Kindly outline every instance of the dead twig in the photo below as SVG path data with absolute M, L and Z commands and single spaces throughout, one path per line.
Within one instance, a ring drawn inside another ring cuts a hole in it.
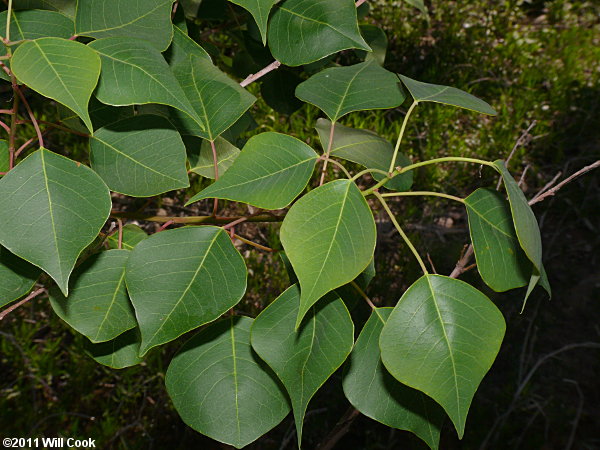
M 556 195 L 554 194 L 567 184 L 571 182 L 575 179 L 588 172 L 599 167 L 600 167 L 600 160 L 597 161 L 581 169 L 570 176 L 554 187 L 549 189 L 542 193 L 537 195 L 529 201 L 529 206 L 540 202 L 546 199 L 547 197 Z

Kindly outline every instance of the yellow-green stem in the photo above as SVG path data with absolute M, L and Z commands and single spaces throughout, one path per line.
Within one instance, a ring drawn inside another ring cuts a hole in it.
M 464 204 L 464 199 L 451 195 L 443 193 L 434 192 L 428 191 L 409 191 L 405 192 L 396 192 L 383 194 L 379 194 L 383 197 L 390 197 L 413 196 L 432 196 L 444 198 L 456 201 Z
M 418 105 L 418 101 L 413 101 L 406 114 L 402 124 L 400 132 L 394 151 L 393 157 L 391 161 L 389 169 L 389 174 L 394 170 L 397 157 L 406 127 L 410 116 L 415 107 Z

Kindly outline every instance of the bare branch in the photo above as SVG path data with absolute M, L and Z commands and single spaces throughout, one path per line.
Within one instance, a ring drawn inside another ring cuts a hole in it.
M 597 161 L 581 169 L 570 176 L 554 187 L 548 190 L 541 194 L 537 195 L 529 201 L 529 206 L 540 202 L 546 199 L 547 197 L 555 195 L 555 193 L 567 184 L 571 182 L 575 179 L 588 172 L 599 167 L 600 167 L 600 160 Z
M 0 313 L 0 322 L 9 314 L 24 304 L 28 302 L 41 294 L 47 290 L 45 288 L 41 288 L 31 293 L 26 297 L 22 300 L 14 304 Z
M 254 82 L 271 71 L 275 70 L 281 66 L 281 63 L 276 60 L 255 74 L 250 75 L 240 83 L 240 87 L 245 87 Z

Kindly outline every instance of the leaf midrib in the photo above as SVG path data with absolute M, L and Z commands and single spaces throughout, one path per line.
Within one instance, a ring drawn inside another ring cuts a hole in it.
M 52 229 L 55 246 L 59 263 L 58 267 L 60 274 L 61 282 L 63 278 L 63 274 L 60 253 L 58 242 L 58 237 L 56 231 L 52 200 L 49 186 L 47 173 L 45 160 L 44 156 L 44 152 L 43 148 L 40 152 L 41 161 L 42 165 L 44 181 L 48 199 L 50 220 L 51 220 Z

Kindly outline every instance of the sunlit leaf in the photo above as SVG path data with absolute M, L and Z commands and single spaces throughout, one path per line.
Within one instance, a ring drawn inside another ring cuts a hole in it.
M 149 197 L 173 190 L 190 186 L 187 174 L 185 146 L 179 134 L 171 124 L 158 116 L 139 115 L 112 124 L 96 131 L 90 141 L 90 160 L 92 169 L 98 173 L 112 191 L 136 197 Z
M 247 317 L 229 317 L 206 327 L 187 342 L 170 363 L 165 380 L 167 391 L 177 411 L 185 423 L 195 430 L 218 441 L 241 448 L 251 443 L 280 423 L 288 413 L 290 408 L 282 386 L 278 382 L 276 377 L 251 349 L 250 342 L 250 330 L 253 320 Z
M 173 68 L 182 63 L 187 64 L 190 55 L 197 57 L 206 59 L 210 61 L 210 57 L 206 51 L 183 31 L 178 27 L 174 26 L 174 33 L 171 45 L 165 54 L 165 57 L 170 67 Z
M 337 0 L 333 2 L 329 0 L 287 0 L 277 5 L 269 23 L 268 36 L 269 46 L 274 57 L 285 65 L 292 66 L 297 66 L 317 61 L 327 56 L 345 49 L 355 48 L 370 51 L 369 47 L 361 36 L 358 28 L 356 8 L 353 0 Z
M 68 107 L 81 117 L 89 131 L 93 131 L 92 123 L 87 110 L 91 95 L 97 84 L 100 73 L 100 59 L 96 53 L 87 46 L 75 41 L 50 37 L 25 42 L 19 46 L 11 59 L 11 69 L 19 81 L 46 97 L 51 98 Z
M 313 172 L 318 155 L 308 145 L 297 139 L 280 133 L 266 132 L 252 137 L 227 171 L 213 184 L 190 199 L 188 204 L 207 198 L 220 198 L 247 203 L 265 209 L 279 209 L 288 206 L 305 188 Z
M 258 354 L 273 370 L 282 382 L 290 396 L 294 413 L 299 447 L 302 439 L 302 426 L 309 401 L 317 391 L 342 364 L 350 353 L 354 342 L 354 326 L 348 310 L 341 299 L 336 294 L 331 294 L 308 312 L 298 331 L 295 331 L 296 316 L 300 303 L 300 290 L 296 284 L 288 289 L 264 310 L 256 319 L 252 327 L 252 346 Z
M 94 343 L 103 342 L 111 340 L 137 325 L 134 312 L 127 294 L 125 284 L 125 268 L 130 252 L 126 250 L 110 250 L 92 256 L 74 271 L 70 285 L 71 292 L 68 298 L 57 291 L 51 291 L 50 300 L 52 307 L 58 316 L 78 332 L 86 336 Z
M 111 200 L 109 190 L 99 176 L 86 166 L 41 148 L 22 161 L 0 181 L 0 243 L 15 254 L 41 268 L 55 280 L 63 293 L 68 296 L 68 281 L 77 259 L 83 250 L 97 237 L 100 230 L 108 218 L 111 208 Z
M 131 253 L 126 270 L 126 282 L 142 334 L 140 353 L 141 357 L 151 348 L 173 340 L 183 334 L 217 318 L 239 302 L 246 289 L 246 267 L 243 259 L 234 247 L 228 234 L 220 228 L 205 226 L 201 227 L 186 227 L 157 233 L 137 244 Z
M 374 61 L 369 61 L 351 66 L 328 68 L 314 75 L 296 88 L 296 96 L 302 100 L 318 107 L 329 117 L 331 121 L 335 121 L 347 114 L 354 111 L 391 108 L 399 106 L 404 101 L 405 96 L 401 88 L 396 75 L 384 69 Z
M 281 231 L 281 242 L 299 280 L 301 291 L 301 300 L 296 322 L 298 328 L 306 312 L 325 294 L 353 280 L 367 267 L 373 257 L 376 238 L 376 230 L 373 214 L 357 186 L 351 180 L 337 180 L 326 184 L 308 193 L 294 204 L 284 219 Z
M 462 281 L 438 275 L 425 275 L 415 282 L 404 294 L 389 317 L 380 336 L 381 356 L 387 370 L 400 382 L 423 392 L 442 406 L 454 424 L 460 439 L 463 435 L 468 411 L 473 397 L 479 385 L 495 359 L 500 347 L 505 331 L 505 323 L 502 314 L 484 294 Z
M 428 397 L 421 392 L 403 385 L 391 376 L 382 363 L 379 342 L 381 332 L 393 308 L 377 308 L 372 313 L 369 319 L 363 328 L 353 349 L 344 374 L 343 383 L 344 392 L 351 404 L 363 414 L 379 422 L 391 427 L 410 431 L 427 443 L 431 449 L 437 449 L 439 444 L 440 430 L 445 417 L 443 410 Z

